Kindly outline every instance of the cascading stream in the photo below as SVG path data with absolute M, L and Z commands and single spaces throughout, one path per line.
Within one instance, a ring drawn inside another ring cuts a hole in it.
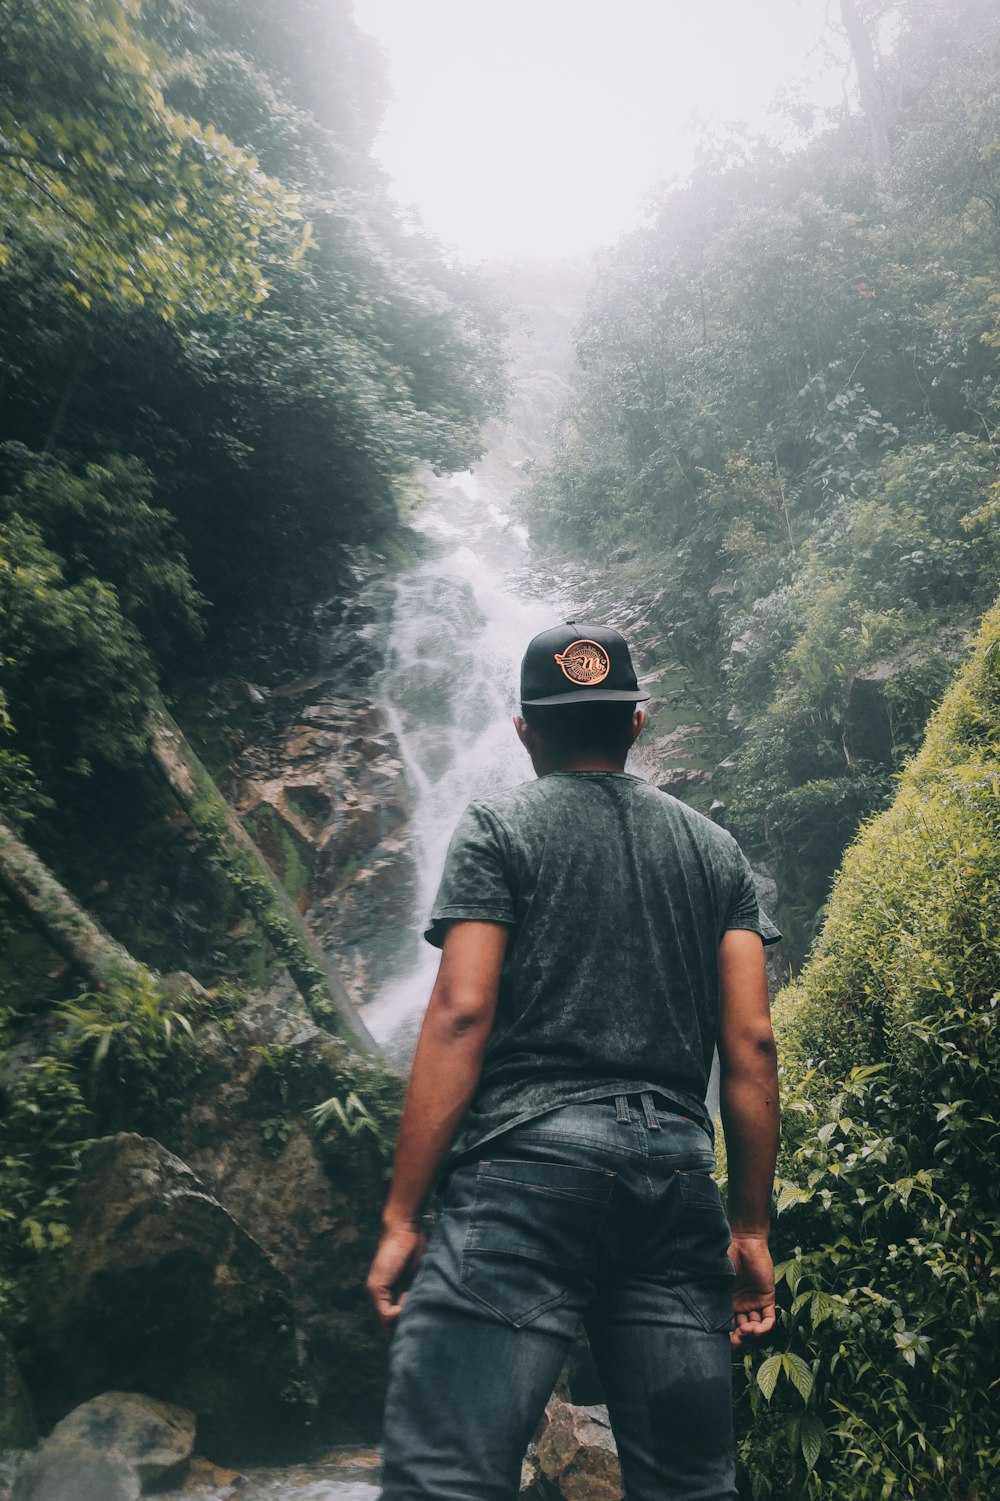
M 460 814 L 470 800 L 534 775 L 510 721 L 517 709 L 519 664 L 529 638 L 558 621 L 587 613 L 572 596 L 580 587 L 569 569 L 557 576 L 530 565 L 526 531 L 481 493 L 480 483 L 472 472 L 433 482 L 428 501 L 414 523 L 432 545 L 430 556 L 398 579 L 387 663 L 380 695 L 399 742 L 413 801 L 412 827 L 419 891 L 401 978 L 388 984 L 362 1014 L 373 1036 L 396 1062 L 407 1063 L 437 969 L 438 955 L 421 937 L 442 870 L 448 842 Z M 629 762 L 630 770 L 655 780 L 657 768 L 653 751 L 640 743 Z M 718 1112 L 718 1062 L 716 1056 L 707 1096 L 711 1114 Z
M 517 707 L 519 661 L 529 638 L 561 617 L 567 606 L 556 579 L 543 579 L 528 566 L 526 533 L 482 493 L 477 477 L 468 473 L 433 482 L 429 500 L 414 523 L 431 544 L 431 555 L 398 580 L 382 699 L 399 742 L 413 801 L 413 841 L 418 874 L 418 898 L 404 978 L 388 985 L 364 1011 L 365 1020 L 376 1039 L 392 1053 L 407 1051 L 430 991 L 438 956 L 420 937 L 438 883 L 450 834 L 469 799 L 528 778 L 532 770 L 510 722 Z

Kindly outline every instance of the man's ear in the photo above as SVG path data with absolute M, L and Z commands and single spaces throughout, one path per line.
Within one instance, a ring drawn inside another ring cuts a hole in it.
M 634 744 L 641 733 L 647 719 L 647 712 L 644 708 L 638 707 L 634 711 L 631 723 L 631 735 L 630 744 Z
M 519 740 L 531 757 L 538 749 L 538 737 L 522 716 L 514 715 L 513 720 L 514 727 Z

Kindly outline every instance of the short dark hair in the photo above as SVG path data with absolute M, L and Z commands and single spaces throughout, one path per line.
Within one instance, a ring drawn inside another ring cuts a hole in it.
M 526 723 L 539 737 L 550 754 L 559 757 L 582 752 L 597 752 L 614 757 L 626 755 L 631 745 L 631 724 L 636 704 L 629 702 L 592 701 L 546 706 L 522 705 L 521 712 Z

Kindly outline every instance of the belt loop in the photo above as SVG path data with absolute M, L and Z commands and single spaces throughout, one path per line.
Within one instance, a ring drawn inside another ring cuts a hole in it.
M 647 1128 L 651 1130 L 659 1130 L 660 1126 L 656 1116 L 655 1110 L 651 1094 L 643 1092 L 640 1097 L 640 1101 L 643 1108 Z
M 617 1122 L 626 1124 L 630 1122 L 630 1117 L 627 1097 L 623 1095 L 615 1096 L 615 1101 L 617 1112 Z

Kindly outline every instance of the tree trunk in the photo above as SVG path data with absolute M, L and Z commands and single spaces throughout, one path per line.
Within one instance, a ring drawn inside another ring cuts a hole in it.
M 868 128 L 873 166 L 877 175 L 882 176 L 890 165 L 890 148 L 883 90 L 878 74 L 871 38 L 854 0 L 840 0 L 842 20 L 851 48 L 857 75 L 862 107 Z
M 137 981 L 141 974 L 141 967 L 128 951 L 101 928 L 26 844 L 0 818 L 0 885 L 51 945 L 59 953 L 97 989 L 104 989 L 116 983 Z
M 293 978 L 316 1021 L 346 1037 L 366 1055 L 380 1052 L 351 1002 L 331 962 L 303 922 L 297 909 L 184 737 L 162 702 L 151 707 L 148 718 L 153 760 L 207 848 L 212 861 L 233 884 Z

